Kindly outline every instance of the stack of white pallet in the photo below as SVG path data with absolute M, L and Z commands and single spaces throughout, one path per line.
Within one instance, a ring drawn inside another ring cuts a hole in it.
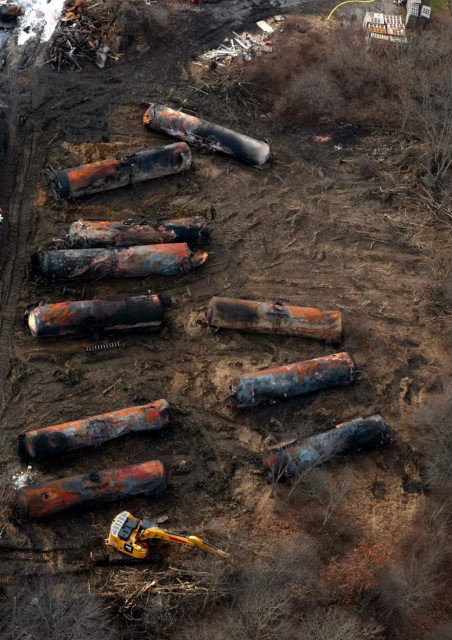
M 371 32 L 368 32 L 367 38 L 368 42 L 373 43 L 379 41 L 390 41 L 390 36 L 383 34 L 370 31 Z
M 363 22 L 363 26 L 365 33 L 366 41 L 370 43 L 383 40 L 398 43 L 406 43 L 405 30 L 402 16 L 387 15 L 380 13 L 375 13 L 367 12 Z
M 369 24 L 385 25 L 385 16 L 383 13 L 371 12 L 366 12 L 363 21 L 363 31 L 366 32 Z
M 387 15 L 386 17 L 387 31 L 388 35 L 397 36 L 405 36 L 405 29 L 402 16 Z
M 407 0 L 407 12 L 405 24 L 409 28 L 416 26 L 421 9 L 422 3 L 418 0 Z
M 431 7 L 425 5 L 421 5 L 420 11 L 417 23 L 420 27 L 426 24 L 429 20 L 431 16 Z

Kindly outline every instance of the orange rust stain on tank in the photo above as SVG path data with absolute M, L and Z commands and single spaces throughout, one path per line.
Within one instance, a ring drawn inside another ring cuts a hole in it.
M 68 324 L 76 317 L 77 313 L 77 309 L 75 309 L 71 303 L 59 303 L 46 307 L 45 322 L 52 324 L 60 325 L 64 325 Z M 39 306 L 37 311 L 39 314 Z
M 108 159 L 110 160 L 101 161 L 75 168 L 68 171 L 67 175 L 72 188 L 82 188 L 88 186 L 93 182 L 99 179 L 105 179 L 109 177 L 114 177 L 120 169 L 120 162 L 114 159 Z

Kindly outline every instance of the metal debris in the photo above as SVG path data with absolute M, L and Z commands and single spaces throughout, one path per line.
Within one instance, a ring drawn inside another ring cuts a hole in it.
M 317 309 L 304 307 L 287 306 L 281 302 L 268 303 L 213 297 L 209 304 L 206 314 L 208 324 L 213 327 L 233 329 L 261 333 L 273 333 L 307 337 L 330 340 L 337 340 L 341 337 L 342 319 L 340 311 L 325 311 Z
M 33 520 L 63 511 L 78 506 L 88 507 L 103 503 L 110 502 L 138 495 L 157 495 L 166 490 L 167 486 L 165 469 L 161 461 L 151 461 L 143 463 L 101 472 L 93 471 L 88 475 L 74 476 L 21 488 L 17 494 L 17 504 L 21 517 L 26 520 Z
M 191 167 L 193 160 L 191 152 L 187 144 L 181 142 L 154 149 L 138 152 L 120 159 L 110 159 L 74 168 L 59 171 L 54 182 L 54 186 L 59 196 L 66 199 L 79 197 L 98 193 L 184 171 Z
M 235 377 L 232 382 L 232 404 L 238 408 L 250 408 L 256 406 L 264 401 L 271 401 L 313 392 L 325 388 L 349 384 L 353 381 L 356 368 L 355 362 L 349 353 L 343 352 L 306 361 L 270 369 L 259 371 L 255 373 Z
M 244 61 L 250 61 L 264 53 L 272 53 L 273 50 L 268 41 L 268 36 L 276 31 L 281 31 L 282 22 L 286 19 L 280 15 L 265 21 L 261 21 L 257 23 L 261 30 L 259 34 L 251 34 L 245 31 L 241 35 L 235 32 L 231 32 L 234 37 L 225 38 L 225 42 L 216 49 L 210 50 L 200 55 L 196 64 L 203 66 L 207 63 L 222 67 L 227 66 L 236 61 L 238 65 L 243 65 Z
M 110 342 L 108 343 L 101 343 L 87 347 L 85 347 L 85 352 L 89 353 L 96 352 L 101 350 L 105 350 L 118 348 L 122 348 L 126 344 L 122 342 Z
M 166 133 L 195 146 L 221 152 L 254 166 L 262 166 L 270 157 L 271 151 L 269 145 L 265 142 L 254 139 L 248 136 L 170 108 L 164 105 L 151 103 L 143 118 L 143 124 L 150 129 Z
M 166 400 L 162 399 L 145 405 L 120 410 L 80 420 L 52 426 L 26 433 L 24 441 L 25 451 L 29 459 L 42 460 L 52 458 L 77 449 L 97 445 L 132 432 L 161 430 L 171 422 L 171 413 L 169 404 Z
M 332 458 L 337 455 L 344 455 L 372 449 L 390 442 L 392 435 L 383 418 L 380 414 L 361 416 L 351 421 L 339 424 L 334 428 L 324 432 L 315 434 L 301 441 L 296 438 L 264 449 L 264 464 L 280 477 L 292 477 L 309 467 L 314 466 Z
M 66 302 L 53 304 L 40 304 L 31 309 L 28 313 L 28 326 L 33 336 L 38 338 L 89 333 L 137 329 L 151 329 L 158 330 L 161 326 L 163 319 L 163 307 L 161 299 L 156 295 L 147 295 L 143 296 L 100 299 L 85 301 Z M 103 344 L 86 348 L 91 351 L 106 348 Z
M 274 32 L 274 30 L 266 21 L 262 20 L 258 22 L 257 21 L 257 26 L 263 31 L 270 34 Z
M 135 223 L 131 221 L 118 222 L 102 221 L 93 222 L 80 220 L 71 224 L 68 235 L 69 246 L 88 248 L 94 247 L 147 245 L 165 243 L 178 243 L 185 242 L 190 246 L 202 246 L 209 240 L 209 232 L 205 219 L 200 216 L 191 218 L 185 218 L 177 220 L 168 220 L 157 222 L 150 222 L 144 221 Z
M 123 277 L 141 277 L 155 275 L 183 275 L 204 263 L 209 255 L 200 251 L 193 254 L 186 243 L 176 243 L 174 244 L 146 245 L 127 248 L 95 249 L 76 249 L 41 252 L 34 254 L 32 258 L 32 271 L 37 276 L 52 280 L 93 279 L 104 277 L 118 278 Z

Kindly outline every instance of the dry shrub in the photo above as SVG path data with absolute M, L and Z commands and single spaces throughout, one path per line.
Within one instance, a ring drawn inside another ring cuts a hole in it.
M 409 551 L 407 557 L 400 557 L 397 562 L 382 571 L 377 572 L 378 580 L 374 590 L 376 598 L 373 604 L 373 611 L 377 613 L 379 618 L 392 629 L 406 632 L 414 623 L 418 615 L 427 614 L 432 606 L 439 603 L 446 587 L 449 594 L 449 587 L 446 580 L 447 565 L 444 564 L 445 556 L 443 549 L 433 546 L 418 545 Z
M 425 640 L 452 640 L 452 622 L 446 621 L 442 621 L 437 624 L 433 630 L 426 634 Z
M 153 40 L 166 32 L 169 25 L 169 11 L 160 5 L 149 5 L 143 0 L 90 0 L 86 5 L 84 10 L 87 15 L 101 25 L 109 25 L 102 31 L 106 33 L 106 43 L 114 53 L 119 52 L 125 45 L 130 37 L 141 37 L 148 41 Z
M 351 466 L 346 466 L 342 469 L 331 472 L 323 467 L 311 467 L 307 469 L 296 478 L 291 489 L 290 497 L 292 503 L 299 504 L 309 500 L 315 500 L 322 508 L 323 514 L 323 519 L 320 527 L 324 527 L 347 495 L 353 483 L 353 472 Z
M 352 610 L 334 607 L 323 609 L 317 609 L 308 614 L 301 622 L 298 629 L 297 639 L 304 640 L 380 640 L 384 637 L 383 633 L 385 629 L 372 620 L 363 620 L 357 613 Z
M 327 115 L 331 116 L 342 109 L 344 100 L 340 90 L 336 83 L 326 71 L 307 71 L 304 75 L 295 77 L 292 81 L 288 93 L 289 104 L 296 104 L 298 114 L 303 118 L 310 119 Z
M 395 637 L 406 637 L 416 627 L 419 617 L 429 617 L 431 609 L 441 607 L 443 614 L 451 610 L 450 601 L 452 558 L 452 500 L 449 484 L 441 489 L 437 486 L 430 492 L 413 521 L 411 532 L 402 539 L 400 546 L 394 556 L 394 562 L 376 573 L 377 583 L 369 594 L 367 603 L 373 616 L 391 629 Z M 435 465 L 434 477 L 436 482 L 438 470 Z
M 283 38 L 278 40 L 278 54 L 274 56 L 263 55 L 244 67 L 240 71 L 240 82 L 243 87 L 247 87 L 260 103 L 270 109 L 275 108 L 277 113 L 286 116 L 285 97 L 293 81 L 302 70 L 313 70 L 321 65 L 328 56 L 328 37 L 325 33 L 311 29 L 306 30 L 305 20 L 294 18 L 287 21 Z
M 117 640 L 120 636 L 113 628 L 110 616 L 101 597 L 89 591 L 86 583 L 82 583 L 73 576 L 45 576 L 27 583 L 15 583 L 8 588 L 0 601 L 0 637 L 5 640 L 85 640 L 92 637 L 98 640 Z
M 220 640 L 279 640 L 286 637 L 292 637 L 298 618 L 297 611 L 312 607 L 316 600 L 324 596 L 321 565 L 315 543 L 310 538 L 303 538 L 292 545 L 284 545 L 271 558 L 265 555 L 252 557 L 256 564 L 250 565 L 249 553 L 241 557 L 234 553 L 235 564 L 224 563 L 214 558 L 195 558 L 186 569 L 172 569 L 162 572 L 147 570 L 125 569 L 112 575 L 105 587 L 108 594 L 113 594 L 119 612 L 129 628 L 128 633 L 136 639 L 165 636 L 171 631 L 181 640 L 200 640 L 214 638 Z
M 392 549 L 388 544 L 380 543 L 368 546 L 362 541 L 359 546 L 341 561 L 333 560 L 327 569 L 326 576 L 328 582 L 335 584 L 344 602 L 349 603 L 358 600 L 362 593 L 377 586 L 376 570 L 389 566 L 392 562 Z
M 391 126 L 418 137 L 421 141 L 416 159 L 434 180 L 443 180 L 452 166 L 452 75 L 449 70 L 452 53 L 452 20 L 448 18 L 434 20 L 425 31 L 410 32 L 407 46 L 366 47 L 362 32 L 359 27 L 345 29 L 338 27 L 329 31 L 312 28 L 306 33 L 300 33 L 290 17 L 283 35 L 277 42 L 278 54 L 273 56 L 262 56 L 240 72 L 242 85 L 254 92 L 256 99 L 282 119 L 297 124 L 316 122 L 326 117 L 355 124 Z
M 440 492 L 445 490 L 450 493 L 452 486 L 452 399 L 448 397 L 433 404 L 428 405 L 420 409 L 414 419 L 414 425 L 417 435 L 418 444 L 424 457 L 423 462 L 424 471 L 423 475 L 425 484 L 429 489 L 435 489 Z
M 217 559 L 200 556 L 191 559 L 188 568 L 169 569 L 165 571 L 157 571 L 153 569 L 128 568 L 112 573 L 104 587 L 104 593 L 113 596 L 115 607 L 134 638 L 147 638 L 151 635 L 164 634 L 177 625 L 201 614 L 211 614 L 214 607 L 223 602 L 228 602 L 232 600 L 236 570 L 234 566 Z

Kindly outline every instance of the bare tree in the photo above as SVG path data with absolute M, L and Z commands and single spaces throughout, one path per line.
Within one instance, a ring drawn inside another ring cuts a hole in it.
M 449 493 L 452 483 L 452 477 L 451 473 L 452 463 L 452 399 L 447 400 L 433 405 L 423 407 L 415 417 L 414 425 L 418 434 L 418 440 L 424 456 L 425 472 L 426 485 L 431 489 L 447 488 Z M 445 495 L 445 503 L 450 503 L 449 495 Z M 447 506 L 443 503 L 443 509 Z
M 316 609 L 305 616 L 298 628 L 298 634 L 295 636 L 297 640 L 382 640 L 384 628 L 372 620 L 362 620 L 359 615 L 355 612 L 336 607 L 332 607 L 324 609 Z
M 351 466 L 347 466 L 338 473 L 333 474 L 324 469 L 315 469 L 310 479 L 310 487 L 308 491 L 311 497 L 319 502 L 322 506 L 324 510 L 324 518 L 322 526 L 325 526 L 329 519 L 348 493 L 353 482 L 353 472 Z
M 427 171 L 435 178 L 443 179 L 447 173 L 452 163 L 452 75 L 449 69 L 441 69 L 432 74 L 432 70 L 420 67 L 414 75 L 410 89 L 400 93 L 405 129 L 408 122 L 413 131 L 418 131 L 425 142 L 424 153 L 420 159 Z
M 439 604 L 441 595 L 446 592 L 448 597 L 446 561 L 447 552 L 439 546 L 431 545 L 426 548 L 423 544 L 420 548 L 413 548 L 407 558 L 399 558 L 399 561 L 376 573 L 378 582 L 375 592 L 378 598 L 374 605 L 386 623 L 399 630 L 406 630 L 420 614 L 427 613 L 434 603 Z
M 98 640 L 118 640 L 119 634 L 113 627 L 110 616 L 101 597 L 89 591 L 86 584 L 71 576 L 43 576 L 29 583 L 12 584 L 0 601 L 0 637 L 4 640 L 85 640 L 92 637 Z

